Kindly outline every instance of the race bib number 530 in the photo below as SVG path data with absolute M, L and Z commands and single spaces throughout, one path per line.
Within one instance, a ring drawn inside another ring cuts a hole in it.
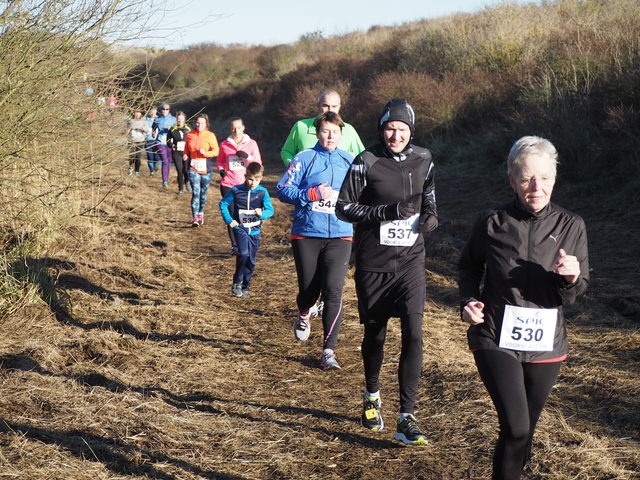
M 499 346 L 506 349 L 524 351 L 552 351 L 555 334 L 558 313 L 557 309 L 529 308 L 506 305 L 503 320 L 500 338 Z
M 412 246 L 415 242 L 419 234 L 417 230 L 419 219 L 419 214 L 416 214 L 411 217 L 403 220 L 386 221 L 380 222 L 380 242 L 382 245 L 393 246 Z

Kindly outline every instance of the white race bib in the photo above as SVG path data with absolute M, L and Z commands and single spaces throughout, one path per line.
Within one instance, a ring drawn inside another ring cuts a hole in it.
M 248 228 L 254 227 L 260 225 L 260 217 L 256 214 L 254 210 L 238 209 L 240 223 L 243 227 Z
M 419 214 L 417 213 L 407 219 L 390 221 L 384 221 L 380 223 L 380 244 L 390 246 L 412 246 L 417 239 L 419 234 L 418 230 Z
M 190 164 L 191 168 L 195 170 L 197 172 L 202 174 L 206 174 L 207 172 L 207 159 L 201 159 L 203 158 L 199 159 L 191 159 Z
M 178 141 L 176 144 L 176 150 L 179 151 L 184 151 L 185 143 L 185 141 Z
M 312 203 L 312 211 L 329 214 L 335 214 L 335 207 L 337 202 L 339 191 L 333 189 L 331 197 L 327 199 L 323 199 L 316 201 Z
M 506 305 L 504 313 L 499 346 L 506 349 L 524 351 L 534 351 L 538 352 L 547 351 L 552 351 L 553 347 L 558 313 L 558 309 L 529 308 Z
M 229 170 L 234 171 L 244 170 L 245 168 L 244 162 L 240 157 L 236 156 L 229 156 L 228 159 L 229 166 Z

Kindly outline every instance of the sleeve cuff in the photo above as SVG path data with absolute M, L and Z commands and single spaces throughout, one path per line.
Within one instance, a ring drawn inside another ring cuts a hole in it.
M 312 187 L 307 190 L 307 194 L 310 201 L 312 202 L 319 201 L 320 199 L 319 190 L 318 192 L 318 187 Z

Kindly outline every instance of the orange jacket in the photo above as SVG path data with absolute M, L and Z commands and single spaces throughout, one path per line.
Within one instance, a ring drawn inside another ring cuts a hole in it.
M 202 174 L 206 174 L 212 167 L 211 162 L 205 161 L 217 156 L 219 152 L 219 148 L 217 139 L 214 133 L 208 130 L 199 131 L 193 130 L 186 135 L 185 143 L 184 154 L 189 156 L 191 160 L 191 169 Z M 201 152 L 202 148 L 205 151 L 204 156 Z

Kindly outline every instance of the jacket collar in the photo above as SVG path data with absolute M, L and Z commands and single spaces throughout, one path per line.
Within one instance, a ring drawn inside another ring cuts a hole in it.
M 544 218 L 550 214 L 553 208 L 551 201 L 541 210 L 537 212 L 532 212 L 526 209 L 522 204 L 519 198 L 514 194 L 514 199 L 512 203 L 512 207 L 514 211 L 516 218 L 524 220 L 531 220 L 536 221 L 540 220 Z
M 246 144 L 250 139 L 249 135 L 245 134 L 243 134 L 242 140 L 238 143 L 236 143 L 232 136 L 227 137 L 227 141 L 237 148 L 239 146 L 243 144 Z

